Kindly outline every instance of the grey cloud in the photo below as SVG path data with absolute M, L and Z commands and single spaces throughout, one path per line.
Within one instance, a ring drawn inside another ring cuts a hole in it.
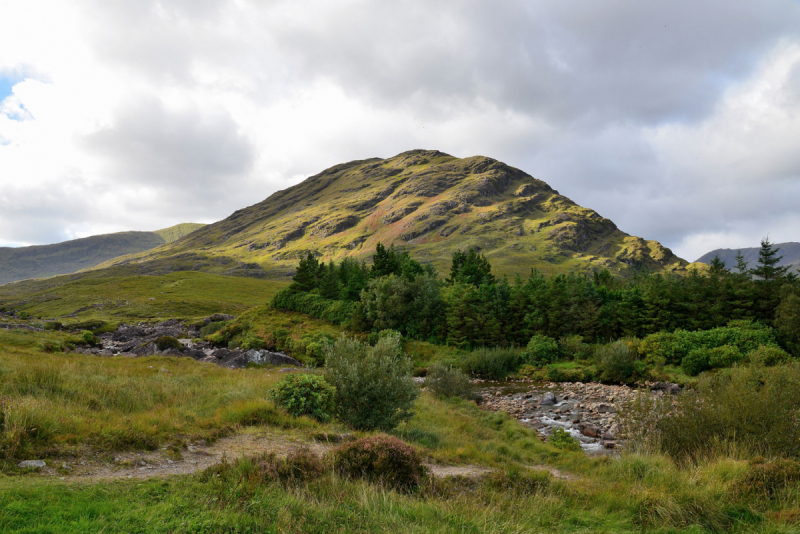
M 254 149 L 248 139 L 241 133 L 235 121 L 223 110 L 203 110 L 192 107 L 179 111 L 167 110 L 159 100 L 152 98 L 141 98 L 120 110 L 112 125 L 93 134 L 86 139 L 86 145 L 109 161 L 109 179 L 115 181 L 119 180 L 166 189 L 182 189 L 189 195 L 193 192 L 203 195 L 225 188 L 225 180 L 242 175 L 250 169 L 254 159 Z

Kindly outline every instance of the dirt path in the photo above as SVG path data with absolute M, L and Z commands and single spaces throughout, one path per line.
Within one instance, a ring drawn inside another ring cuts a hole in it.
M 326 442 L 311 441 L 264 429 L 259 429 L 221 439 L 210 445 L 189 446 L 178 454 L 165 450 L 119 453 L 112 457 L 87 456 L 48 462 L 48 466 L 38 471 L 39 476 L 51 477 L 66 481 L 104 481 L 126 479 L 147 479 L 167 476 L 192 474 L 223 462 L 270 453 L 283 456 L 300 449 L 308 449 L 321 456 L 335 446 Z M 457 476 L 475 478 L 491 473 L 493 469 L 475 465 L 446 466 L 426 463 L 432 475 L 438 478 Z M 556 479 L 571 480 L 572 476 L 547 466 L 525 466 L 531 469 L 549 471 Z

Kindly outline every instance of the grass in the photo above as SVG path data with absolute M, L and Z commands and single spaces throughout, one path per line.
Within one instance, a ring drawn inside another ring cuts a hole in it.
M 281 376 L 258 368 L 233 371 L 210 364 L 201 364 L 187 358 L 136 358 L 118 357 L 106 358 L 77 354 L 42 354 L 18 341 L 16 347 L 0 348 L 0 400 L 4 424 L 0 439 L 0 456 L 20 458 L 42 455 L 62 454 L 89 446 L 94 450 L 153 449 L 175 440 L 212 439 L 234 432 L 239 425 L 261 423 L 282 426 L 315 426 L 309 420 L 289 418 L 267 399 L 267 391 Z
M 268 302 L 279 289 L 284 288 L 287 283 L 257 279 L 218 275 L 200 272 L 179 272 L 156 276 L 128 276 L 123 269 L 111 269 L 44 280 L 25 282 L 0 286 L 0 309 L 4 308 L 27 312 L 34 317 L 59 318 L 66 324 L 93 319 L 117 322 L 164 320 L 170 318 L 200 318 L 215 313 L 239 314 L 255 306 Z

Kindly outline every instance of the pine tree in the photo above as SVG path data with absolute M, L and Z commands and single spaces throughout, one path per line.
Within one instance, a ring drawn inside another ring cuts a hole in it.
M 290 287 L 293 291 L 310 292 L 317 288 L 319 284 L 320 264 L 311 252 L 308 252 L 306 257 L 300 260 L 297 270 L 293 278 L 293 282 Z
M 334 300 L 339 299 L 341 286 L 340 285 L 337 269 L 333 261 L 330 261 L 326 268 L 325 264 L 321 265 L 322 274 L 319 284 L 320 295 L 324 298 Z
M 769 282 L 781 280 L 785 278 L 789 268 L 788 266 L 778 266 L 783 257 L 777 255 L 781 248 L 774 248 L 768 237 L 761 240 L 761 248 L 759 252 L 758 266 L 750 271 L 751 274 L 764 281 Z

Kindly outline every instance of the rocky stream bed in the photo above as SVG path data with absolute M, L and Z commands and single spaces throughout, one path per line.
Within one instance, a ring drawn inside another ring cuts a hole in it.
M 555 428 L 562 428 L 578 441 L 585 452 L 591 454 L 612 454 L 624 444 L 620 441 L 619 428 L 616 418 L 618 406 L 638 394 L 638 390 L 627 386 L 606 385 L 598 383 L 585 383 L 515 382 L 479 382 L 478 387 L 486 409 L 505 412 L 519 420 L 524 425 L 535 429 L 547 440 Z M 680 386 L 668 383 L 646 384 L 651 395 L 659 396 L 680 393 Z

